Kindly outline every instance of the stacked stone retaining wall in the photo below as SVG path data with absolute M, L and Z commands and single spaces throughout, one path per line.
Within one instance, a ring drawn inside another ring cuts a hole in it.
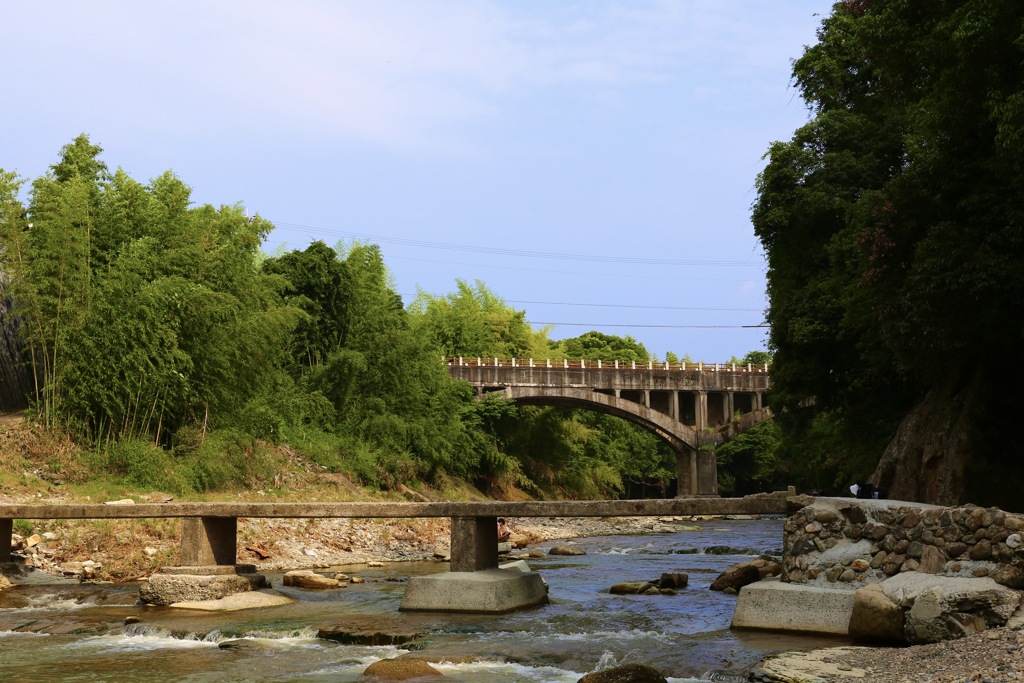
M 787 518 L 784 529 L 783 581 L 795 584 L 811 584 L 854 589 L 905 572 L 915 572 L 954 577 L 988 577 L 1009 588 L 1024 589 L 1024 515 L 969 505 L 962 507 L 943 507 L 896 501 L 825 498 L 804 498 L 805 505 Z

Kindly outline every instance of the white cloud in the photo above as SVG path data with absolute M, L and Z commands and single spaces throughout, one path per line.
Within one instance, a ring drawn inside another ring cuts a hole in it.
M 240 0 L 136 3 L 59 1 L 14 7 L 12 22 L 39 40 L 12 32 L 10 38 L 33 50 L 25 65 L 34 78 L 63 89 L 84 108 L 99 111 L 117 109 L 149 122 L 162 117 L 168 127 L 264 131 L 290 127 L 402 149 L 453 143 L 467 124 L 493 119 L 514 108 L 518 98 L 544 96 L 551 89 L 595 89 L 588 102 L 617 101 L 608 93 L 634 86 L 694 79 L 688 87 L 695 97 L 710 95 L 722 70 L 745 72 L 767 57 L 762 46 L 778 39 L 747 16 L 756 3 L 701 1 L 591 2 L 576 4 L 446 0 L 378 0 L 366 2 Z

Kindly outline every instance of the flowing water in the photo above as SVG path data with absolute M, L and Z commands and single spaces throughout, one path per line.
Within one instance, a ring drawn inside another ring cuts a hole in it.
M 711 521 L 694 530 L 636 536 L 603 536 L 573 542 L 588 554 L 529 560 L 549 584 L 551 604 L 506 615 L 464 615 L 398 612 L 407 577 L 448 570 L 440 563 L 394 563 L 381 568 L 341 568 L 368 581 L 343 589 L 320 592 L 282 587 L 279 575 L 270 575 L 273 585 L 297 600 L 291 604 L 262 609 L 212 613 L 139 606 L 137 585 L 99 586 L 42 582 L 0 592 L 0 681 L 176 682 L 277 681 L 313 683 L 365 681 L 362 673 L 371 662 L 412 651 L 433 661 L 448 682 L 576 682 L 584 673 L 615 664 L 640 661 L 656 667 L 673 681 L 705 680 L 738 681 L 766 655 L 776 651 L 822 647 L 842 642 L 827 638 L 734 631 L 728 628 L 736 598 L 707 590 L 712 580 L 727 566 L 761 552 L 778 552 L 782 537 L 782 519 Z M 607 587 L 620 581 L 657 579 L 664 571 L 689 573 L 689 586 L 674 596 L 610 595 Z M 348 645 L 316 637 L 321 626 L 355 630 L 415 633 L 416 639 L 399 647 Z M 126 617 L 138 617 L 140 623 L 125 624 Z M 237 639 L 231 648 L 220 644 Z

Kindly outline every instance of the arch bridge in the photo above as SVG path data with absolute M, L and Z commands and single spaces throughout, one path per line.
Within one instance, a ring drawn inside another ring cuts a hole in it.
M 547 359 L 447 358 L 446 362 L 452 377 L 472 383 L 478 397 L 499 396 L 524 404 L 564 406 L 611 414 L 642 426 L 668 443 L 677 453 L 677 496 L 717 496 L 717 468 L 714 447 L 771 416 L 770 410 L 764 406 L 764 395 L 770 384 L 766 364 L 723 364 Z

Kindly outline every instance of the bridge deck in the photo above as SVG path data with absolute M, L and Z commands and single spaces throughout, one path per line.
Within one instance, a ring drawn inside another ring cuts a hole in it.
M 200 502 L 190 503 L 154 503 L 127 505 L 89 504 L 0 504 L 0 519 L 71 519 L 185 517 L 237 518 L 400 518 L 427 517 L 585 517 L 654 516 L 717 514 L 784 514 L 786 506 L 784 497 L 764 495 L 741 498 L 711 498 L 705 497 L 662 499 L 584 501 L 547 501 L 423 502 L 349 502 L 243 503 Z
M 179 560 L 182 566 L 233 565 L 237 563 L 237 522 L 239 518 L 387 518 L 448 517 L 452 519 L 451 542 L 451 572 L 475 571 L 498 567 L 496 519 L 500 517 L 526 518 L 656 516 L 712 514 L 782 514 L 786 512 L 786 497 L 778 495 L 762 495 L 742 498 L 690 498 L 594 501 L 378 502 L 229 503 L 210 502 L 147 504 L 0 504 L 0 563 L 10 561 L 13 519 L 117 519 L 173 517 L 183 519 Z

